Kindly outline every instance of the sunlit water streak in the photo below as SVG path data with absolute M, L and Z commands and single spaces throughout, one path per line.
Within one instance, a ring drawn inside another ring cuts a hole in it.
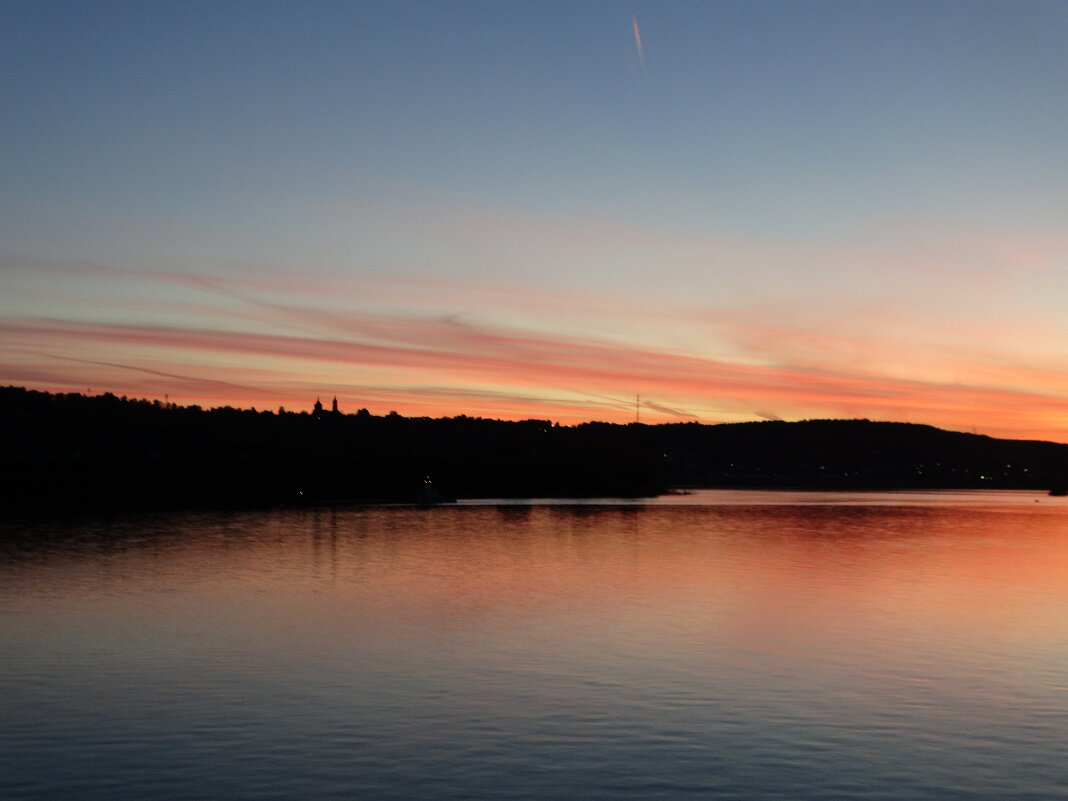
M 0 548 L 0 797 L 7 799 L 381 798 L 386 799 L 736 798 L 741 799 L 1047 799 L 1068 797 L 1068 501 L 1025 493 L 716 493 L 628 503 L 473 504 L 428 509 L 370 508 L 166 515 L 3 524 Z

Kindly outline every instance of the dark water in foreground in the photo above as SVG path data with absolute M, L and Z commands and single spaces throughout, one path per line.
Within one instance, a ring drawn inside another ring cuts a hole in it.
M 804 495 L 719 492 L 643 505 L 474 505 L 428 509 L 378 508 L 179 515 L 0 526 L 0 799 L 157 799 L 1047 799 L 1068 797 L 1068 501 L 1023 493 Z

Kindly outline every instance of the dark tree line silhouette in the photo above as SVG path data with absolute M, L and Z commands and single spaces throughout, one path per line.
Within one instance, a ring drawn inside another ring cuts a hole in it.
M 265 411 L 187 406 L 106 395 L 55 394 L 8 386 L 0 389 L 0 418 L 3 434 L 0 470 L 5 508 L 227 506 L 344 502 L 434 502 L 458 497 L 641 496 L 681 487 L 782 487 L 848 489 L 903 488 L 1051 488 L 1068 476 L 1068 444 L 1003 440 L 909 424 L 847 421 L 768 422 L 716 425 L 690 423 L 657 425 L 591 423 L 563 427 L 546 420 L 504 421 L 461 416 L 436 419 L 358 413 Z

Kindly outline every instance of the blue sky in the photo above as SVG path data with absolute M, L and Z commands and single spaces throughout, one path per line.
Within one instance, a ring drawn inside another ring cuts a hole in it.
M 864 416 L 1068 439 L 1065 367 L 1068 189 L 1068 2 L 756 2 L 540 3 L 9 2 L 0 7 L 0 54 L 5 135 L 0 151 L 0 381 L 52 389 L 109 390 L 205 403 L 300 404 L 322 392 L 377 411 L 626 420 L 637 393 L 678 414 L 663 419 L 739 420 L 763 417 Z M 564 344 L 594 363 L 609 351 L 632 354 L 602 375 L 561 362 Z M 230 343 L 224 335 L 299 339 L 298 355 L 271 360 L 268 346 Z M 396 352 L 391 369 L 335 347 L 372 345 Z M 731 370 L 765 371 L 742 381 Z

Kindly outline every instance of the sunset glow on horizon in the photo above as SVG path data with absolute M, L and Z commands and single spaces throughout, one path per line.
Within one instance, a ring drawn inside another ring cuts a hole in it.
M 154 5 L 41 1 L 7 3 L 0 11 L 7 135 L 0 149 L 0 385 L 164 399 L 183 404 L 302 410 L 337 396 L 343 411 L 585 422 L 736 422 L 765 419 L 858 418 L 912 422 L 1002 437 L 1068 441 L 1068 113 L 1062 95 L 1068 73 L 1068 5 L 1033 2 L 916 2 L 534 3 L 191 3 Z

